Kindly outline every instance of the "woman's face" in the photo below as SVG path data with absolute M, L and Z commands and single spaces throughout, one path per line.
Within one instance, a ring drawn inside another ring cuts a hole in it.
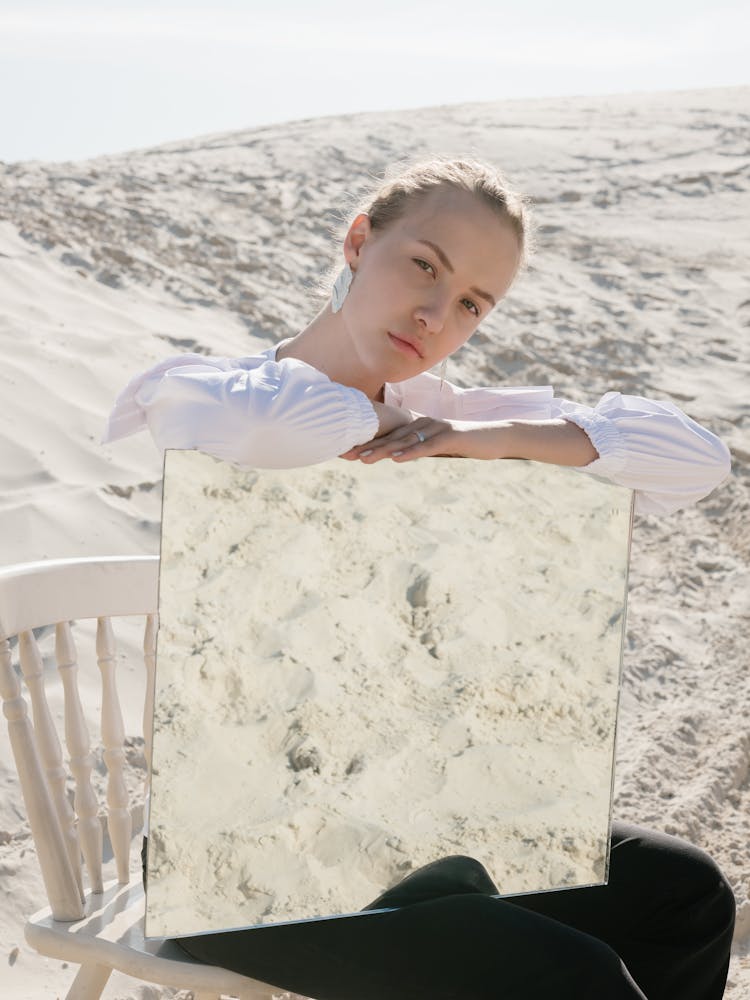
M 402 217 L 380 232 L 372 231 L 368 215 L 358 215 L 349 229 L 344 245 L 344 254 L 355 275 L 341 315 L 361 364 L 385 381 L 397 382 L 425 371 L 462 346 L 508 289 L 519 264 L 519 243 L 511 225 L 469 192 L 442 186 L 417 199 Z

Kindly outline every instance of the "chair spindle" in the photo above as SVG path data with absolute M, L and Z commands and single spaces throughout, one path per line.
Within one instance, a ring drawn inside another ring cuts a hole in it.
M 126 885 L 129 881 L 129 848 L 132 831 L 132 821 L 129 809 L 129 799 L 124 775 L 125 757 L 124 745 L 125 733 L 116 682 L 116 647 L 111 621 L 107 616 L 97 619 L 96 651 L 102 682 L 101 731 L 103 758 L 108 771 L 107 796 L 107 827 L 116 864 L 118 881 Z
M 58 813 L 53 802 L 36 745 L 36 735 L 29 718 L 27 704 L 22 694 L 20 684 L 12 667 L 9 642 L 4 637 L 0 642 L 0 693 L 3 699 L 3 711 L 8 721 L 9 737 L 20 780 L 24 802 L 53 918 L 60 921 L 72 921 L 82 918 L 84 911 L 79 881 L 71 862 Z M 24 633 L 20 633 L 19 646 L 23 642 Z
M 65 722 L 65 733 L 71 768 L 75 781 L 74 809 L 78 819 L 78 829 L 82 854 L 88 871 L 91 890 L 96 893 L 103 892 L 102 866 L 103 846 L 103 835 L 98 813 L 97 799 L 91 782 L 93 756 L 90 750 L 90 740 L 78 690 L 77 677 L 78 671 L 77 656 L 69 622 L 59 622 L 56 627 L 56 641 L 55 645 L 57 666 L 64 686 Z

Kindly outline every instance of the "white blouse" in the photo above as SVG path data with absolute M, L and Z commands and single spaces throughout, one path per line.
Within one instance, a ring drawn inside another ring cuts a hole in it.
M 289 357 L 276 362 L 277 345 L 252 356 L 234 359 L 188 354 L 168 358 L 132 379 L 115 401 L 102 443 L 113 441 L 148 427 L 158 448 L 198 449 L 244 468 L 287 468 L 323 462 L 375 437 L 380 423 L 369 398 L 359 390 L 336 383 L 307 363 Z M 731 473 L 730 453 L 722 441 L 672 404 L 608 391 L 594 408 L 555 396 L 552 386 L 460 388 L 427 372 L 402 382 L 385 385 L 384 403 L 427 416 L 468 421 L 567 419 L 587 432 L 600 457 L 578 470 L 635 490 L 636 513 L 669 513 L 705 497 Z M 148 831 L 150 794 L 144 802 L 144 834 Z
M 148 428 L 158 448 L 197 449 L 245 468 L 288 468 L 324 462 L 376 436 L 380 424 L 373 406 L 364 392 L 335 382 L 307 363 L 293 358 L 275 359 L 279 344 L 251 356 L 233 359 L 189 354 L 168 358 L 132 379 L 114 402 L 102 444 Z M 385 385 L 384 402 L 425 416 L 472 421 L 567 419 L 586 431 L 600 457 L 577 470 L 635 490 L 635 513 L 670 513 L 704 498 L 731 474 L 730 452 L 723 442 L 671 403 L 608 391 L 593 407 L 555 396 L 552 386 L 461 388 L 426 372 L 404 381 Z

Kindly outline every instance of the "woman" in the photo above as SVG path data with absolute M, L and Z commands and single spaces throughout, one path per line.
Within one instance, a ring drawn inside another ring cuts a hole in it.
M 185 355 L 167 360 L 132 380 L 114 405 L 105 441 L 148 427 L 159 448 L 196 448 L 245 467 L 292 467 L 342 457 L 367 463 L 442 455 L 482 458 L 523 458 L 570 466 L 636 490 L 636 512 L 668 513 L 708 495 L 730 472 L 729 452 L 721 441 L 671 404 L 611 392 L 592 407 L 555 397 L 551 387 L 461 389 L 427 372 L 461 346 L 502 298 L 528 257 L 529 227 L 527 207 L 493 168 L 476 162 L 437 160 L 415 165 L 384 183 L 348 226 L 343 245 L 346 265 L 334 284 L 332 299 L 299 335 L 249 358 L 232 359 Z M 497 889 L 479 862 L 460 856 L 445 858 L 413 873 L 364 909 L 399 907 L 390 912 L 181 938 L 178 943 L 192 956 L 321 1000 L 384 998 L 627 998 L 715 1000 L 724 994 L 735 904 L 726 880 L 709 856 L 676 838 L 614 822 L 608 885 L 495 900 Z

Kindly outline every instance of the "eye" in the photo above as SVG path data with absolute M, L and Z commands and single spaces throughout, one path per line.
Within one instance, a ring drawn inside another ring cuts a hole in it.
M 420 268 L 422 270 L 428 273 L 426 269 L 429 268 L 434 275 L 435 271 L 433 265 L 421 258 L 411 258 Z M 471 300 L 466 298 L 461 301 L 468 304 L 469 311 L 473 312 L 476 317 L 480 316 L 481 312 L 480 308 Z
M 422 259 L 418 258 L 412 258 L 415 263 L 424 271 L 428 268 L 430 268 L 434 274 L 435 272 L 434 267 L 428 262 Z M 426 267 L 422 267 L 423 264 Z

